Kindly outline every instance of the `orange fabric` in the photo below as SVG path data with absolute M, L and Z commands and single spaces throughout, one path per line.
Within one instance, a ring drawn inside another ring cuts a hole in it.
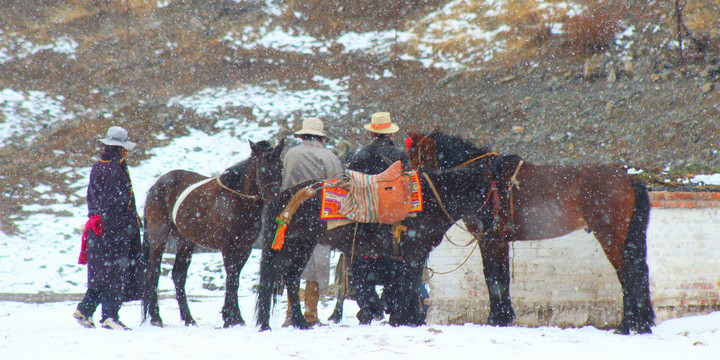
M 282 249 L 282 248 L 284 244 L 285 236 L 287 228 L 287 224 L 278 218 L 276 218 L 275 222 L 279 225 L 278 226 L 274 240 L 272 245 L 272 249 L 277 251 Z

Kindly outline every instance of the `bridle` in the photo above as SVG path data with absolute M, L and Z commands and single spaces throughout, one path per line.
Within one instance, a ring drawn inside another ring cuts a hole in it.
M 238 196 L 255 201 L 260 200 L 264 200 L 262 195 L 266 189 L 272 186 L 279 186 L 281 182 L 273 182 L 262 185 L 256 184 L 260 190 L 260 194 L 246 194 L 231 188 L 225 185 L 221 180 L 219 175 L 216 179 L 219 186 L 224 189 Z M 256 157 L 251 165 L 257 167 L 258 163 L 258 159 Z M 256 180 L 258 179 L 257 172 L 257 168 L 255 173 Z

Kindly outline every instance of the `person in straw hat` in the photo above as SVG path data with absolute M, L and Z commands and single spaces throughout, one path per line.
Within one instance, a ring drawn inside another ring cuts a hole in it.
M 379 255 L 373 256 L 355 257 L 352 266 L 352 282 L 356 288 L 356 300 L 360 309 L 356 316 L 361 324 L 370 324 L 373 319 L 383 319 L 383 312 L 392 312 L 394 308 L 401 306 L 402 299 L 397 298 L 395 286 L 398 276 L 401 272 L 397 266 L 397 262 L 390 258 Z M 392 123 L 390 114 L 386 112 L 379 112 L 372 115 L 370 123 L 363 126 L 369 133 L 373 140 L 370 144 L 358 151 L 348 165 L 348 170 L 358 171 L 368 174 L 378 174 L 384 171 L 396 161 L 402 161 L 405 172 L 410 170 L 410 160 L 407 154 L 403 149 L 396 147 L 391 138 L 400 129 L 397 125 Z M 380 237 L 389 244 L 393 241 L 393 237 L 391 225 L 365 224 L 358 224 L 358 238 L 369 236 Z M 376 285 L 384 285 L 382 301 L 375 289 Z
M 359 171 L 368 174 L 379 174 L 385 170 L 396 161 L 401 161 L 405 171 L 410 170 L 410 160 L 407 154 L 403 149 L 396 147 L 391 138 L 393 134 L 399 131 L 399 127 L 392 123 L 390 114 L 386 112 L 379 112 L 372 115 L 371 123 L 364 125 L 364 129 L 368 130 L 373 140 L 369 145 L 363 148 L 356 154 L 348 165 L 349 170 Z
M 313 117 L 303 119 L 302 128 L 294 133 L 295 137 L 302 139 L 300 144 L 288 150 L 283 159 L 284 170 L 283 177 L 283 190 L 307 180 L 320 180 L 336 178 L 343 172 L 343 167 L 338 157 L 330 150 L 326 148 L 323 144 L 328 138 L 324 131 L 324 123 L 319 118 Z M 317 308 L 320 294 L 327 290 L 329 280 L 330 258 L 330 246 L 317 244 L 311 257 L 301 276 L 306 282 L 306 287 L 304 293 L 304 300 L 305 308 L 304 317 L 312 325 L 319 324 Z M 289 306 L 283 326 L 289 326 L 291 322 L 291 314 Z
M 128 131 L 121 127 L 113 126 L 108 129 L 105 138 L 99 139 L 104 148 L 99 160 L 92 166 L 87 193 L 88 218 L 85 228 L 79 263 L 88 265 L 88 289 L 73 315 L 80 325 L 87 328 L 94 328 L 93 315 L 97 307 L 102 303 L 102 317 L 100 321 L 102 328 L 114 330 L 131 330 L 119 320 L 119 311 L 123 301 L 139 299 L 140 293 L 139 279 L 140 241 L 140 224 L 126 160 L 129 151 L 135 148 L 136 144 L 128 140 Z

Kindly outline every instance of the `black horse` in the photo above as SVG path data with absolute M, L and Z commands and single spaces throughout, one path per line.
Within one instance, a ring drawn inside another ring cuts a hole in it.
M 645 185 L 630 177 L 621 167 L 602 164 L 591 164 L 562 166 L 533 164 L 525 162 L 516 155 L 503 156 L 480 149 L 460 138 L 437 132 L 426 135 L 409 132 L 412 143 L 409 154 L 414 165 L 425 169 L 463 167 L 479 167 L 492 170 L 495 183 L 493 199 L 490 203 L 494 213 L 492 217 L 464 218 L 468 228 L 478 231 L 481 226 L 485 233 L 480 242 L 485 279 L 489 290 L 490 308 L 488 323 L 504 326 L 512 322 L 514 314 L 510 298 L 509 243 L 513 241 L 550 239 L 584 228 L 595 236 L 616 272 L 623 291 L 623 318 L 616 331 L 624 335 L 632 331 L 649 334 L 655 317 L 650 298 L 648 266 L 646 260 L 646 232 L 649 220 L 649 198 Z
M 257 239 L 261 214 L 264 203 L 279 192 L 282 179 L 282 163 L 280 157 L 284 144 L 283 140 L 274 148 L 266 141 L 250 144 L 252 153 L 250 157 L 227 169 L 215 179 L 188 170 L 175 170 L 162 175 L 148 192 L 145 208 L 145 233 L 144 247 L 146 268 L 146 288 L 142 303 L 144 323 L 149 312 L 152 326 L 164 326 L 159 313 L 157 293 L 161 259 L 167 242 L 171 237 L 177 241 L 177 252 L 172 273 L 181 319 L 188 325 L 196 325 L 189 310 L 185 289 L 188 268 L 196 245 L 201 245 L 222 251 L 224 264 L 227 272 L 225 302 L 222 312 L 225 327 L 244 324 L 238 302 L 239 275 L 250 254 L 253 242 Z
M 272 249 L 273 240 L 276 233 L 276 219 L 288 204 L 295 193 L 308 184 L 301 184 L 282 192 L 274 199 L 268 202 L 263 211 L 263 221 L 260 238 L 264 245 L 261 262 L 259 286 L 256 307 L 256 319 L 261 331 L 270 329 L 269 322 L 271 309 L 285 282 L 291 304 L 293 326 L 303 329 L 311 327 L 302 315 L 298 296 L 299 278 L 320 236 L 325 234 L 329 245 L 346 253 L 361 257 L 365 254 L 377 254 L 385 256 L 394 256 L 392 245 L 386 243 L 384 237 L 373 236 L 378 224 L 359 224 L 343 226 L 327 231 L 325 222 L 320 219 L 320 191 L 301 204 L 287 228 L 283 248 L 277 251 Z M 401 269 L 395 288 L 389 321 L 391 325 L 417 325 L 425 323 L 415 285 L 430 251 L 440 243 L 446 231 L 461 217 L 467 214 L 476 214 L 488 195 L 491 180 L 489 171 L 479 167 L 462 169 L 444 170 L 421 175 L 420 180 L 423 197 L 423 210 L 415 216 L 405 218 L 402 223 L 407 229 L 401 236 L 399 268 Z

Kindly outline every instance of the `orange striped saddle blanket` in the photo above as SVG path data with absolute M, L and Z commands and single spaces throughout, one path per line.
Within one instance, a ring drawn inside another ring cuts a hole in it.
M 397 161 L 381 174 L 371 175 L 353 171 L 346 171 L 350 179 L 350 187 L 334 187 L 335 184 L 339 184 L 340 180 L 328 180 L 323 183 L 321 210 L 320 216 L 322 220 L 350 220 L 360 222 L 394 224 L 399 222 L 410 214 L 422 211 L 422 194 L 418 175 L 415 171 L 403 173 L 402 168 L 402 163 Z

